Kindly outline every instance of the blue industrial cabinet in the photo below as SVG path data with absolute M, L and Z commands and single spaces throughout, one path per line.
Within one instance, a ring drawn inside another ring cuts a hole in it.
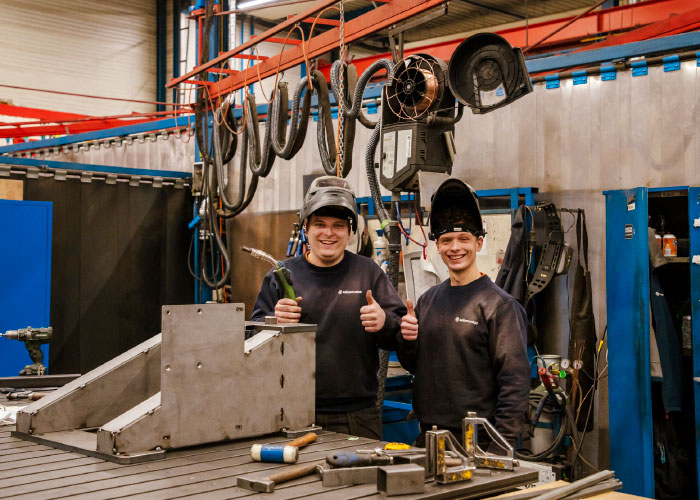
M 50 287 L 51 265 L 52 221 L 53 203 L 47 202 L 0 200 L 0 332 L 32 326 L 36 328 L 50 326 Z M 0 376 L 16 376 L 23 367 L 32 362 L 23 342 L 2 337 L 0 341 Z M 48 368 L 48 345 L 43 345 L 44 363 Z
M 700 434 L 700 360 L 700 266 L 700 262 L 694 263 L 694 255 L 700 260 L 700 188 L 682 186 L 670 188 L 639 188 L 627 190 L 606 191 L 606 264 L 609 400 L 610 455 L 611 468 L 624 485 L 623 492 L 651 498 L 655 498 L 654 469 L 654 453 L 650 361 L 650 290 L 648 229 L 649 225 L 649 197 L 666 191 L 687 192 L 689 257 L 676 259 L 677 265 L 689 265 L 693 345 L 692 349 L 695 437 L 683 436 L 688 439 L 695 439 L 696 464 L 700 464 L 700 447 L 697 439 Z

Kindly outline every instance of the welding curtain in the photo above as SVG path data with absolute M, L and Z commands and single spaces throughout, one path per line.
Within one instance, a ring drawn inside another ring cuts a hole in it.
M 188 190 L 170 187 L 154 188 L 149 185 L 133 187 L 124 182 L 109 186 L 102 181 L 83 183 L 78 180 L 55 181 L 53 177 L 25 180 L 24 200 L 52 201 L 54 205 L 51 287 L 51 322 L 55 335 L 49 347 L 49 360 L 52 373 L 84 373 L 100 365 L 161 331 L 161 305 L 192 303 L 193 283 L 187 268 L 187 253 L 190 235 L 187 226 L 191 213 L 191 200 Z

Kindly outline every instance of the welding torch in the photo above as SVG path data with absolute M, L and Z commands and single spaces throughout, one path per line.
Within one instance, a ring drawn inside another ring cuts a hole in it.
M 261 250 L 244 246 L 240 248 L 254 257 L 269 263 L 273 266 L 274 273 L 283 291 L 285 299 L 286 297 L 296 301 L 296 296 L 292 286 L 292 281 L 288 271 L 284 266 L 282 262 L 276 259 L 269 254 Z

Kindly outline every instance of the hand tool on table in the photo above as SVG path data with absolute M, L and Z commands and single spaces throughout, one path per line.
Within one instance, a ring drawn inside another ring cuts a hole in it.
M 292 464 L 298 462 L 299 449 L 315 441 L 318 437 L 316 433 L 310 432 L 287 443 L 279 444 L 254 444 L 251 448 L 251 459 L 255 461 Z
M 29 400 L 34 401 L 38 400 L 47 395 L 51 392 L 39 392 L 21 391 L 19 392 L 15 392 L 8 394 L 7 398 L 10 400 L 16 400 L 25 399 Z
M 321 472 L 322 465 L 315 461 L 314 463 L 302 464 L 292 467 L 287 467 L 266 477 L 240 476 L 237 479 L 237 486 L 246 489 L 257 492 L 270 493 L 274 491 L 276 485 L 288 481 Z
M 30 326 L 26 328 L 15 330 L 9 330 L 4 333 L 0 332 L 0 337 L 4 337 L 8 339 L 23 341 L 31 359 L 33 364 L 25 366 L 19 373 L 19 375 L 44 375 L 46 372 L 46 368 L 43 364 L 43 354 L 41 350 L 41 345 L 50 342 L 53 336 L 53 331 L 52 327 L 33 328 Z
M 363 452 L 334 452 L 329 454 L 326 458 L 326 462 L 333 467 L 341 468 L 354 467 L 362 467 L 376 465 L 389 465 L 393 463 L 393 460 L 391 456 L 386 454 L 376 454 L 371 449 L 369 453 Z
M 284 297 L 296 300 L 296 296 L 292 286 L 291 276 L 288 270 L 284 267 L 283 262 L 276 259 L 269 254 L 261 250 L 244 246 L 240 248 L 254 257 L 269 263 L 273 266 L 275 276 L 284 294 Z

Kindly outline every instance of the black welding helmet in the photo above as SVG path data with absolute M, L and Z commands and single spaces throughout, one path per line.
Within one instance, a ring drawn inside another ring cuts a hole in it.
M 332 176 L 323 176 L 314 180 L 306 193 L 300 215 L 300 224 L 303 225 L 312 214 L 350 220 L 350 228 L 355 232 L 357 227 L 357 215 L 355 195 L 351 185 L 343 178 Z
M 469 185 L 458 179 L 450 178 L 443 182 L 431 197 L 430 224 L 430 239 L 436 240 L 443 234 L 451 232 L 469 232 L 478 237 L 486 235 L 483 224 L 476 193 Z

